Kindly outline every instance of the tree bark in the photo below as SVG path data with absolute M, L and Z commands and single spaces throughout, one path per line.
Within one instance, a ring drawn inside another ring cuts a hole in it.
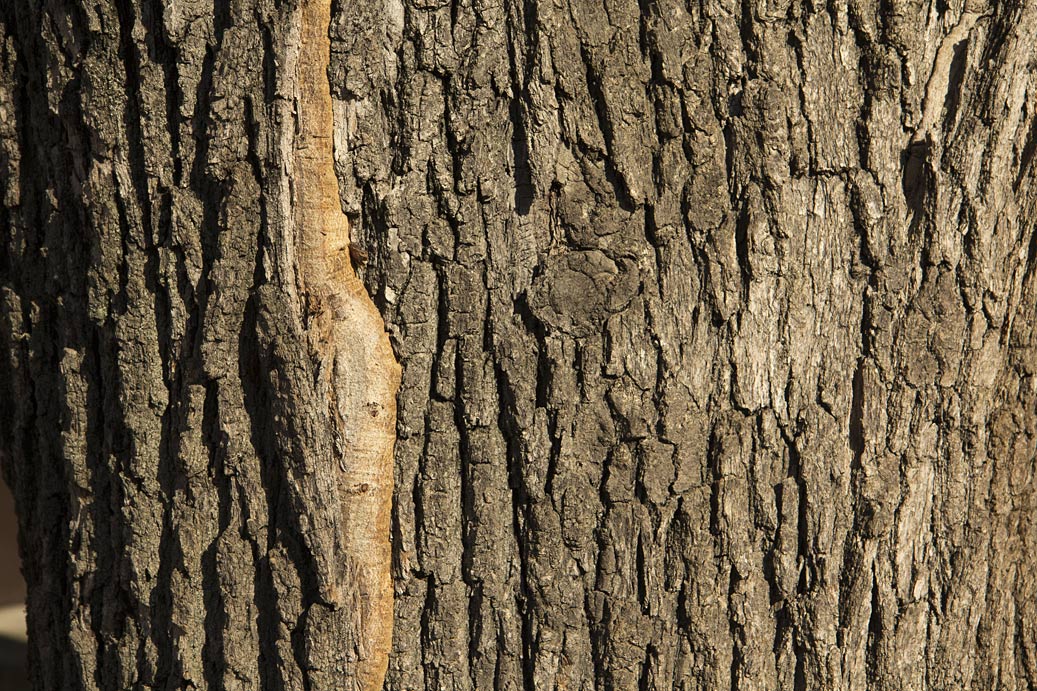
M 30 653 L 36 689 L 375 689 L 388 653 L 386 690 L 568 689 L 1019 690 L 1037 687 L 1037 334 L 1037 172 L 1037 2 L 769 2 L 368 0 L 327 4 L 271 0 L 9 1 L 0 8 L 0 291 L 0 459 L 16 499 L 29 601 Z M 382 324 L 403 367 L 396 416 L 391 522 L 369 518 L 388 506 L 388 456 L 357 447 L 353 413 L 379 400 L 379 424 L 390 415 L 396 374 Z M 390 623 L 379 595 L 389 555 L 395 599 Z M 345 258 L 349 253 L 384 322 L 377 321 Z

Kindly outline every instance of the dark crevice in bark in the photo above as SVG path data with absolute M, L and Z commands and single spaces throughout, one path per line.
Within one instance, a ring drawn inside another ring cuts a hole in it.
M 224 655 L 225 615 L 224 593 L 220 585 L 220 543 L 230 525 L 231 495 L 229 474 L 225 462 L 225 443 L 220 425 L 219 396 L 219 383 L 214 380 L 205 383 L 202 429 L 203 439 L 208 455 L 208 475 L 217 492 L 219 517 L 214 539 L 204 550 L 201 556 L 202 584 L 205 595 L 205 639 L 202 656 L 206 684 L 211 688 L 220 688 L 226 663 Z
M 422 576 L 425 587 L 425 597 L 420 619 L 420 640 L 422 644 L 422 668 L 423 678 L 426 688 L 438 688 L 436 676 L 431 673 L 431 663 L 424 654 L 427 647 L 434 645 L 434 639 L 430 630 L 431 611 L 434 603 L 434 585 L 432 576 Z
M 597 623 L 590 600 L 591 594 L 585 592 L 584 601 L 584 615 L 588 624 L 591 658 L 594 670 L 595 687 L 607 689 L 611 687 L 608 670 L 608 646 L 607 631 L 601 623 Z M 607 612 L 601 617 L 600 622 L 607 621 Z M 524 688 L 535 688 L 526 685 Z
M 320 606 L 316 603 L 309 603 L 304 608 L 291 633 L 291 645 L 294 661 L 300 671 L 303 684 L 303 691 L 310 691 L 313 687 L 311 680 L 311 669 L 307 661 L 306 634 L 311 607 Z
M 269 550 L 264 552 L 261 545 L 252 553 L 256 570 L 255 585 L 253 599 L 257 609 L 256 626 L 259 640 L 257 665 L 260 671 L 260 691 L 284 691 L 284 686 L 281 680 L 279 668 L 281 661 L 276 648 L 277 641 L 276 634 L 281 623 L 277 605 L 276 593 L 273 580 L 273 575 L 268 555 Z M 273 528 L 268 528 L 268 532 L 274 532 Z
M 902 181 L 902 191 L 904 198 L 911 213 L 910 232 L 916 235 L 919 231 L 919 227 L 924 221 L 925 207 L 929 184 L 929 158 L 931 154 L 931 143 L 927 141 L 917 141 L 908 146 L 901 155 Z
M 183 559 L 173 524 L 173 503 L 177 493 L 178 476 L 177 459 L 181 458 L 179 435 L 182 413 L 180 405 L 174 404 L 167 407 L 162 416 L 159 464 L 157 470 L 162 503 L 161 534 L 159 545 L 160 562 L 155 585 L 148 603 L 149 610 L 157 621 L 171 622 L 174 600 L 172 589 L 172 572 L 179 567 Z M 156 685 L 172 677 L 175 657 L 174 643 L 169 626 L 156 626 L 151 629 L 151 637 L 158 656 L 155 672 Z M 180 387 L 181 381 L 179 377 L 169 388 L 171 401 L 181 394 Z
M 520 4 L 516 2 L 516 10 L 521 10 L 523 30 L 515 30 L 511 12 L 508 16 L 508 27 L 505 33 L 509 62 L 511 98 L 509 105 L 509 115 L 512 131 L 511 145 L 514 183 L 514 208 L 519 216 L 527 216 L 536 192 L 532 180 L 529 155 L 529 133 L 527 129 L 526 116 L 522 103 L 529 100 L 528 84 L 531 78 L 530 69 L 531 61 L 525 59 L 533 50 L 536 39 L 535 28 L 536 6 L 535 0 L 525 0 Z
M 739 621 L 739 616 L 735 611 L 735 599 L 739 577 L 736 569 L 732 564 L 729 568 L 729 580 L 727 588 L 727 610 L 729 630 L 732 643 L 732 656 L 730 668 L 730 688 L 735 691 L 739 688 L 740 671 L 744 664 L 742 650 L 744 643 L 744 631 Z
M 943 104 L 943 113 L 942 128 L 944 132 L 952 132 L 957 116 L 966 71 L 965 71 L 969 40 L 965 39 L 953 45 L 953 56 L 949 68 L 947 92 Z
M 652 680 L 652 661 L 656 658 L 657 654 L 650 645 L 645 650 L 644 658 L 641 663 L 641 669 L 639 678 L 638 691 L 649 691 L 653 688 L 651 684 Z
M 89 547 L 95 556 L 97 567 L 97 576 L 89 595 L 89 600 L 86 608 L 89 612 L 95 652 L 98 660 L 103 660 L 104 642 L 100 626 L 106 602 L 107 581 L 112 575 L 115 565 L 111 548 L 108 514 L 113 502 L 110 477 L 104 471 L 102 463 L 106 455 L 105 432 L 107 428 L 107 401 L 102 354 L 102 337 L 100 328 L 95 328 L 90 331 L 91 340 L 85 375 L 87 386 L 87 430 L 86 463 L 90 479 L 90 491 L 94 499 L 91 509 L 95 526 L 92 543 Z M 92 682 L 102 689 L 101 664 L 92 671 Z M 27 574 L 31 583 L 33 575 Z
M 270 27 L 259 21 L 261 43 L 263 47 L 262 63 L 264 104 L 268 107 L 275 102 L 278 78 L 277 71 L 277 53 L 274 47 L 275 40 Z M 254 13 L 258 16 L 258 10 Z
M 249 424 L 251 445 L 257 456 L 262 486 L 265 492 L 265 509 L 266 540 L 264 545 L 253 540 L 253 562 L 256 568 L 254 599 L 257 612 L 256 617 L 257 634 L 259 638 L 259 666 L 263 691 L 280 691 L 283 687 L 276 669 L 280 658 L 277 648 L 277 633 L 281 620 L 269 554 L 276 549 L 281 537 L 283 491 L 282 480 L 286 468 L 275 461 L 279 458 L 268 421 L 273 417 L 267 391 L 261 375 L 267 364 L 260 347 L 257 314 L 259 308 L 259 287 L 262 283 L 261 256 L 268 244 L 261 235 L 256 260 L 256 269 L 239 337 L 239 372 L 245 409 Z
M 1034 228 L 1030 236 L 1027 248 L 1025 267 L 1025 277 L 1028 278 L 1032 276 L 1035 265 L 1037 265 L 1037 228 Z M 1035 123 L 1037 123 L 1037 119 L 1035 119 Z
M 170 193 L 166 190 L 160 198 L 155 233 L 149 236 L 146 242 L 148 253 L 145 268 L 147 287 L 154 292 L 154 315 L 159 347 L 158 348 L 164 382 L 172 400 L 174 381 L 173 375 L 179 343 L 174 340 L 171 315 L 173 311 L 173 302 L 168 283 L 162 280 L 159 253 L 161 248 L 167 247 L 173 232 L 172 201 Z
M 246 305 L 244 319 L 239 337 L 240 368 L 239 372 L 245 408 L 249 423 L 251 445 L 257 456 L 266 501 L 267 551 L 272 550 L 276 544 L 281 524 L 279 511 L 282 499 L 281 481 L 286 468 L 276 461 L 279 457 L 276 444 L 271 435 L 272 430 L 268 422 L 274 415 L 269 400 L 270 395 L 261 374 L 269 369 L 269 361 L 261 351 L 258 334 L 257 313 L 259 309 L 257 293 L 253 292 Z
M 474 665 L 479 653 L 483 637 L 481 611 L 484 606 L 484 597 L 482 585 L 477 582 L 469 585 L 471 589 L 468 606 L 469 629 L 468 634 L 468 680 L 474 689 L 478 686 Z
M 845 544 L 842 567 L 839 576 L 837 645 L 843 646 L 846 640 L 845 634 L 852 617 L 850 608 L 854 595 L 854 589 L 864 568 L 862 540 L 871 537 L 872 528 L 870 524 L 874 517 L 875 509 L 871 501 L 862 496 L 864 478 L 863 457 L 865 446 L 863 423 L 863 404 L 864 386 L 862 368 L 865 358 L 858 359 L 852 382 L 852 394 L 848 427 L 850 448 L 853 455 L 850 467 L 850 491 L 854 510 L 852 528 Z
M 518 589 L 516 597 L 521 624 L 520 631 L 522 650 L 521 654 L 523 682 L 527 688 L 533 688 L 535 675 L 534 662 L 536 641 L 534 634 L 534 610 L 535 596 L 529 573 L 530 545 L 527 532 L 533 529 L 532 503 L 527 493 L 524 472 L 525 450 L 523 440 L 525 436 L 515 413 L 512 388 L 507 379 L 506 371 L 495 360 L 494 369 L 498 408 L 498 425 L 505 435 L 507 450 L 508 484 L 511 494 L 512 529 L 520 562 Z M 462 350 L 458 347 L 458 356 L 460 360 Z
M 807 151 L 807 159 L 805 167 L 803 161 L 798 161 L 800 170 L 805 170 L 806 174 L 814 175 L 818 173 L 816 157 L 816 141 L 814 124 L 809 116 L 804 85 L 806 70 L 804 63 L 804 38 L 806 17 L 801 17 L 797 25 L 789 29 L 786 35 L 786 43 L 791 50 L 801 76 L 796 82 L 797 100 L 797 105 L 806 125 Z
M 722 452 L 719 448 L 719 441 L 715 426 L 710 432 L 707 450 L 707 464 L 710 488 L 709 501 L 709 533 L 717 539 L 717 549 L 722 549 L 723 545 L 719 543 L 725 533 L 721 524 L 721 507 L 720 509 L 722 475 L 720 465 Z
M 95 586 L 98 592 L 92 625 L 97 636 L 98 650 L 97 683 L 102 689 L 111 686 L 108 680 L 118 678 L 120 669 L 118 643 L 132 624 L 130 618 L 134 609 L 128 584 L 127 539 L 132 533 L 128 515 L 112 511 L 112 507 L 125 505 L 127 494 L 139 488 L 140 478 L 133 463 L 131 435 L 126 426 L 127 422 L 118 400 L 128 373 L 120 371 L 118 364 L 119 347 L 114 326 L 107 325 L 99 331 L 98 343 L 101 391 L 100 407 L 104 410 L 104 417 L 96 432 L 103 441 L 91 486 L 100 486 L 108 491 L 100 494 L 108 500 L 99 501 L 97 520 L 99 537 L 98 558 L 101 587 Z M 117 304 L 123 301 L 121 292 L 113 302 Z M 108 325 L 116 317 L 109 312 Z M 125 269 L 125 261 L 120 261 L 120 270 Z M 121 235 L 125 242 L 126 230 Z
M 742 300 L 744 304 L 748 304 L 750 288 L 753 278 L 749 256 L 748 229 L 750 221 L 748 204 L 741 200 L 735 223 L 735 247 L 739 266 L 742 291 Z
M 534 189 L 531 177 L 527 141 L 528 136 L 524 121 L 521 105 L 516 95 L 509 106 L 513 131 L 512 140 L 512 153 L 514 161 L 515 185 L 514 201 L 516 212 L 521 216 L 528 215 L 534 196 Z
M 478 529 L 477 508 L 477 498 L 474 493 L 472 482 L 473 469 L 471 462 L 474 451 L 465 421 L 467 412 L 464 398 L 460 393 L 465 387 L 463 351 L 459 343 L 454 362 L 454 381 L 457 394 L 453 403 L 454 421 L 458 435 L 458 453 L 460 464 L 460 518 L 462 552 L 460 556 L 462 579 L 469 589 L 468 616 L 468 672 L 472 675 L 472 661 L 478 649 L 478 641 L 480 636 L 478 612 L 482 601 L 482 591 L 479 583 L 473 575 L 473 565 L 475 542 L 474 532 Z
M 862 367 L 864 362 L 864 357 L 859 359 L 853 375 L 852 386 L 852 394 L 848 427 L 849 427 L 849 443 L 853 456 L 851 470 L 855 475 L 862 470 L 862 462 L 865 445 L 863 422 L 863 405 L 864 387 Z
M 754 8 L 751 0 L 740 0 L 740 10 L 738 14 L 738 29 L 741 42 L 741 47 L 745 54 L 746 59 L 744 65 L 745 79 L 750 80 L 757 78 L 756 63 L 760 62 L 757 52 L 757 41 L 754 29 Z
M 224 33 L 229 23 L 230 3 L 222 0 L 215 0 L 214 5 L 215 44 L 207 46 L 195 96 L 194 138 L 196 147 L 189 177 L 190 188 L 197 194 L 202 203 L 202 218 L 199 231 L 202 254 L 202 268 L 196 292 L 198 300 L 194 307 L 199 310 L 196 323 L 198 340 L 192 346 L 200 348 L 200 339 L 204 336 L 201 331 L 211 289 L 209 278 L 212 266 L 218 255 L 218 242 L 220 210 L 226 193 L 226 182 L 213 177 L 209 170 L 209 154 L 212 141 L 212 102 L 216 95 L 214 91 L 214 76 L 223 42 Z
M 798 640 L 798 635 L 794 635 L 793 649 L 795 656 L 795 663 L 793 681 L 793 691 L 807 691 L 807 686 L 805 664 L 805 652 Z
M 148 176 L 146 170 L 143 131 L 141 125 L 141 105 L 142 89 L 140 69 L 141 57 L 132 36 L 134 17 L 129 0 L 116 0 L 120 26 L 120 54 L 125 78 L 126 106 L 123 116 L 131 175 L 132 195 L 127 196 L 135 201 L 141 216 L 144 244 L 153 244 L 155 236 L 152 226 L 153 217 L 148 189 Z M 156 288 L 157 280 L 154 271 L 154 260 L 150 257 L 146 264 L 146 272 L 151 288 Z
M 513 312 L 518 316 L 527 332 L 535 336 L 537 349 L 536 355 L 537 359 L 535 374 L 535 397 L 534 406 L 538 408 L 549 409 L 548 400 L 550 379 L 550 365 L 547 353 L 547 334 L 543 324 L 538 321 L 531 311 L 528 300 L 528 295 L 524 292 L 515 298 L 513 302 Z
M 732 209 L 737 209 L 736 196 L 740 189 L 740 182 L 736 174 L 737 170 L 736 157 L 738 141 L 736 137 L 736 120 L 742 116 L 741 93 L 740 91 L 728 96 L 727 110 L 722 116 L 723 127 L 725 180 L 727 184 L 727 189 Z M 703 262 L 703 266 L 708 266 L 710 262 Z M 686 218 L 692 216 L 687 213 Z
M 117 340 L 114 327 L 120 317 L 125 316 L 130 306 L 128 293 L 130 280 L 131 268 L 129 260 L 132 226 L 126 204 L 128 198 L 124 195 L 130 191 L 121 189 L 118 180 L 113 170 L 110 180 L 114 190 L 113 198 L 117 213 L 117 223 L 119 231 L 119 253 L 117 273 L 118 277 L 118 290 L 111 296 L 107 308 L 106 323 L 111 326 L 113 341 Z
M 630 212 L 636 209 L 641 200 L 634 199 L 631 193 L 630 186 L 623 173 L 616 169 L 614 151 L 616 133 L 609 113 L 606 92 L 602 82 L 603 76 L 599 73 L 602 69 L 591 50 L 581 45 L 580 52 L 585 72 L 584 76 L 590 98 L 596 114 L 596 124 L 602 135 L 606 150 L 593 158 L 594 162 L 602 165 L 606 179 L 614 193 L 616 201 L 623 210 Z
M 181 77 L 178 64 L 176 47 L 169 42 L 163 27 L 164 13 L 167 9 L 166 3 L 160 0 L 152 3 L 145 3 L 141 8 L 141 14 L 153 59 L 160 65 L 163 74 L 165 97 L 165 120 L 170 142 L 172 166 L 172 185 L 179 187 L 182 181 L 183 165 L 181 150 L 181 123 L 179 105 L 184 98 L 180 87 Z
M 427 513 L 424 503 L 422 487 L 422 480 L 426 470 L 425 464 L 429 451 L 429 440 L 431 436 L 431 416 L 425 415 L 424 428 L 424 444 L 419 457 L 417 471 L 413 481 L 412 491 L 410 499 L 413 505 L 414 521 L 416 531 L 412 538 L 417 550 L 419 562 L 422 555 L 420 528 L 425 522 Z M 428 575 L 424 569 L 415 569 L 413 574 L 416 578 L 427 579 Z
M 635 555 L 636 583 L 637 600 L 640 606 L 642 614 L 649 615 L 649 605 L 647 593 L 645 555 L 643 537 L 639 530 L 638 535 Z
M 875 679 L 879 670 L 881 658 L 879 647 L 883 636 L 883 631 L 880 604 L 878 578 L 873 569 L 870 608 L 870 616 L 868 622 L 866 653 L 866 663 L 870 678 Z

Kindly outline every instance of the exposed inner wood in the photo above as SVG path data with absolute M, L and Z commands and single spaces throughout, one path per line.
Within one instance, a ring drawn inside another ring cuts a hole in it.
M 341 208 L 333 162 L 333 109 L 328 79 L 330 0 L 309 0 L 302 3 L 301 46 L 298 65 L 300 95 L 294 169 L 296 221 L 300 243 L 299 275 L 310 313 L 311 344 L 320 359 L 320 373 L 328 379 L 333 417 L 338 419 L 341 457 L 327 460 L 341 474 L 340 493 L 344 514 L 342 542 L 345 562 L 336 596 L 338 605 L 354 609 L 360 647 L 354 681 L 354 689 L 381 689 L 391 644 L 393 606 L 391 575 L 390 523 L 397 393 L 401 374 L 378 310 L 351 266 L 350 225 Z

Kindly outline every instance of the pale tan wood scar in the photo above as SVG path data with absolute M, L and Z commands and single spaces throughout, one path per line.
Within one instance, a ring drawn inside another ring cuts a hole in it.
M 298 65 L 299 92 L 297 133 L 294 152 L 295 218 L 299 243 L 299 283 L 311 308 L 309 338 L 328 380 L 331 412 L 342 440 L 342 458 L 328 459 L 328 467 L 340 476 L 339 493 L 343 508 L 343 582 L 336 583 L 336 602 L 353 613 L 360 648 L 352 688 L 368 691 L 382 689 L 392 637 L 393 596 L 391 576 L 390 522 L 396 418 L 396 397 L 401 375 L 381 316 L 350 263 L 358 249 L 351 249 L 349 223 L 341 208 L 333 161 L 333 116 L 331 92 L 327 76 L 330 54 L 331 0 L 303 0 L 301 7 L 301 41 Z

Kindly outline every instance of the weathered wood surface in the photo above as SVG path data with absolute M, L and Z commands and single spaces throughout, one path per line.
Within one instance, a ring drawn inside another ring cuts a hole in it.
M 1037 148 L 1037 3 L 885 2 L 654 2 L 365 0 L 331 6 L 331 79 L 337 183 L 356 243 L 369 257 L 361 273 L 402 359 L 392 508 L 394 627 L 387 690 L 562 689 L 1024 690 L 1037 685 L 1034 462 L 1037 440 L 1034 152 Z M 3 305 L 0 449 L 21 509 L 38 688 L 339 689 L 363 652 L 347 607 L 337 604 L 343 519 L 332 419 L 300 289 L 292 166 L 298 109 L 298 7 L 271 1 L 14 2 L 0 7 L 0 159 Z

